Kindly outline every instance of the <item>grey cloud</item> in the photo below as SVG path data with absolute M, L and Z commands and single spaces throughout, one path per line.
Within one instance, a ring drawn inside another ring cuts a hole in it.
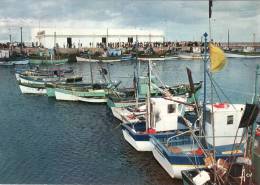
M 193 1 L 155 0 L 98 0 L 94 1 L 90 0 L 38 0 L 1 0 L 1 6 L 5 8 L 0 8 L 0 17 L 17 19 L 21 18 L 33 20 L 35 25 L 41 19 L 42 24 L 50 22 L 51 24 L 56 22 L 59 26 L 68 21 L 73 25 L 73 22 L 82 21 L 80 22 L 89 21 L 96 22 L 96 27 L 113 22 L 115 27 L 128 27 L 155 28 L 164 29 L 168 25 L 174 25 L 174 29 L 189 29 L 200 30 L 200 27 L 205 28 L 208 20 L 208 1 Z M 260 2 L 254 1 L 213 1 L 213 19 L 224 19 L 232 17 L 239 19 L 240 18 L 255 18 L 260 12 Z M 234 24 L 238 24 L 237 23 L 234 19 Z M 86 27 L 89 25 L 80 25 Z

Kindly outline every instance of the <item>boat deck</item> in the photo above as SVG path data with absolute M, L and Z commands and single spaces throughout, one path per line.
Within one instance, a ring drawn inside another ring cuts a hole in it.
M 169 146 L 165 145 L 165 146 L 169 152 L 176 153 L 189 153 L 198 149 L 199 148 L 197 144 L 193 143 L 195 144 L 187 144 L 176 146 Z

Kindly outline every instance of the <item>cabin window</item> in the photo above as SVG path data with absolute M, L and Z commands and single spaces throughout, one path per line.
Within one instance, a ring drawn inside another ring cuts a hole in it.
M 175 104 L 168 104 L 168 113 L 175 113 L 176 112 L 176 108 Z
M 234 115 L 230 115 L 228 116 L 227 117 L 227 122 L 228 126 L 229 124 L 233 124 L 234 117 L 232 116 Z

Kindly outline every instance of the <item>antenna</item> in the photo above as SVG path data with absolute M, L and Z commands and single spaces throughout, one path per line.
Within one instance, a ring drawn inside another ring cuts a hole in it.
M 228 51 L 230 49 L 229 44 L 230 44 L 230 40 L 229 29 L 228 30 Z

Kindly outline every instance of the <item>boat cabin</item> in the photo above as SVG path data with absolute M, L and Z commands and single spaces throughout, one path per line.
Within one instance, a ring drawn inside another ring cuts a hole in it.
M 159 97 L 161 98 L 151 98 L 151 127 L 156 130 L 156 132 L 173 130 L 182 129 L 186 128 L 186 127 L 178 122 L 179 116 L 181 115 L 183 116 L 185 112 L 185 106 L 182 104 L 166 99 Z M 174 100 L 181 102 L 186 102 L 186 99 L 181 97 L 173 97 Z
M 218 103 L 211 105 L 207 105 L 206 109 L 206 115 L 205 132 L 206 140 L 209 145 L 213 146 L 213 140 L 212 123 L 214 120 L 215 134 L 215 146 L 218 147 L 222 146 L 233 145 L 235 139 L 236 133 L 237 132 L 237 136 L 235 143 L 236 145 L 240 142 L 243 131 L 242 127 L 238 131 L 237 130 L 239 126 L 241 118 L 244 112 L 245 106 L 244 104 L 233 104 L 233 105 L 226 103 Z

